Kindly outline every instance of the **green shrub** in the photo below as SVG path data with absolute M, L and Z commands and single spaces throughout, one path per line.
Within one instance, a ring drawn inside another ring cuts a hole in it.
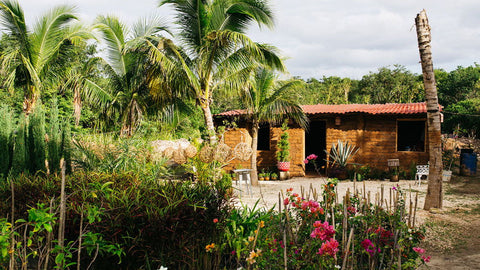
M 45 162 L 47 153 L 45 138 L 46 131 L 45 130 L 45 115 L 42 104 L 39 101 L 33 114 L 29 117 L 28 136 L 28 150 L 29 160 L 28 160 L 30 171 L 33 175 L 34 174 L 40 171 L 46 173 L 46 169 Z
M 61 150 L 61 141 L 62 137 L 60 129 L 60 124 L 57 100 L 53 98 L 53 103 L 50 112 L 49 121 L 48 158 L 48 162 L 49 168 L 51 173 L 58 173 L 60 170 L 60 160 L 62 155 Z
M 8 174 L 11 164 L 12 152 L 11 154 L 12 147 L 13 125 L 13 114 L 9 107 L 3 105 L 0 109 L 0 154 L 0 179 L 3 175 L 4 177 Z
M 122 247 L 126 254 L 119 265 L 114 267 L 120 269 L 157 269 L 162 265 L 174 269 L 204 269 L 205 242 L 216 242 L 223 236 L 213 219 L 226 220 L 231 208 L 229 201 L 231 197 L 231 181 L 221 180 L 215 183 L 194 183 L 187 181 L 146 181 L 134 173 L 110 174 L 78 171 L 67 177 L 66 192 L 68 196 L 67 202 L 66 243 L 77 240 L 82 212 L 85 219 L 90 215 L 85 205 L 92 209 L 97 209 L 103 213 L 101 219 L 89 224 L 89 231 L 102 234 L 104 241 Z M 15 217 L 26 219 L 29 208 L 37 203 L 49 203 L 51 198 L 59 198 L 60 180 L 54 176 L 44 177 L 38 176 L 21 176 L 13 179 L 15 187 Z M 100 254 L 92 267 L 96 269 L 112 269 L 112 265 L 119 263 L 118 256 L 107 253 Z M 10 201 L 3 199 L 0 203 L 0 218 L 10 212 Z M 9 183 L 0 183 L 0 197 L 9 198 L 11 192 Z
M 66 169 L 66 173 L 71 175 L 72 171 L 72 144 L 71 127 L 67 120 L 66 122 L 65 120 L 62 130 L 61 143 L 60 151 L 65 161 Z
M 26 125 L 24 116 L 20 116 L 20 120 L 14 137 L 14 144 L 13 149 L 12 164 L 11 168 L 10 173 L 14 176 L 18 175 L 27 171 L 27 160 L 26 137 Z

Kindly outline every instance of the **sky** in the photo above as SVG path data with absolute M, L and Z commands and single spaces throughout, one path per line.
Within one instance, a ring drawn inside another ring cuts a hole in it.
M 324 76 L 336 76 L 357 79 L 372 72 L 376 72 L 382 67 L 404 66 L 413 73 L 421 74 L 414 18 L 422 9 L 426 10 L 432 30 L 432 48 L 434 68 L 450 71 L 458 67 L 474 65 L 480 59 L 480 1 L 476 0 L 298 0 L 270 0 L 275 16 L 275 29 L 263 28 L 259 30 L 258 25 L 252 25 L 248 33 L 254 41 L 271 44 L 279 48 L 291 75 L 301 77 L 305 79 L 314 78 L 320 79 Z M 32 26 L 38 17 L 56 5 L 63 4 L 75 5 L 80 18 L 85 22 L 92 22 L 97 15 L 115 15 L 128 24 L 132 24 L 140 18 L 156 15 L 171 21 L 174 12 L 167 6 L 158 7 L 159 0 L 19 0 L 19 4 L 23 7 L 28 25 Z

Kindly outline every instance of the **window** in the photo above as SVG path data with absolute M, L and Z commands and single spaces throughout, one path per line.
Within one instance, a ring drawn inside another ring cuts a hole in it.
M 421 152 L 425 151 L 425 121 L 400 121 L 400 119 L 397 123 L 397 151 L 414 151 Z
M 258 143 L 257 150 L 270 150 L 270 126 L 267 124 L 261 124 L 258 131 Z

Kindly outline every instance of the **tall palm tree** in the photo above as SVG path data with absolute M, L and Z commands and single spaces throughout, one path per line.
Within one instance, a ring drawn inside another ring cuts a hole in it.
M 74 13 L 74 8 L 67 6 L 59 6 L 54 8 L 41 17 L 33 27 L 33 31 L 29 30 L 25 22 L 24 12 L 17 1 L 4 0 L 0 2 L 0 23 L 4 30 L 15 45 L 10 47 L 5 50 L 1 60 L 3 72 L 7 73 L 7 78 L 4 83 L 6 87 L 11 90 L 16 86 L 22 87 L 24 92 L 24 100 L 23 109 L 26 114 L 30 113 L 35 109 L 35 104 L 40 97 L 43 89 L 48 87 L 49 84 L 61 78 L 54 73 L 52 67 L 55 63 L 56 59 L 60 57 L 64 42 L 68 41 L 75 44 L 91 37 L 90 32 L 78 24 L 72 24 L 77 18 Z
M 171 60 L 163 56 L 161 50 L 166 47 L 157 48 L 154 60 L 162 62 L 164 67 L 181 68 L 174 71 L 163 70 L 173 76 L 175 82 L 181 83 L 175 88 L 190 92 L 202 110 L 206 127 L 209 133 L 210 143 L 216 142 L 216 138 L 211 110 L 213 92 L 222 87 L 231 89 L 238 90 L 248 77 L 252 69 L 252 63 L 257 62 L 283 69 L 283 64 L 271 47 L 253 42 L 244 32 L 251 23 L 256 22 L 260 26 L 265 25 L 269 27 L 273 26 L 273 17 L 267 0 L 161 0 L 159 5 L 171 4 L 175 8 L 180 41 L 184 51 L 169 45 L 178 65 L 165 63 Z M 183 76 L 180 81 L 178 73 Z
M 431 39 L 430 28 L 425 10 L 422 10 L 415 18 L 417 33 L 418 45 L 420 56 L 425 89 L 426 93 L 428 132 L 430 167 L 429 165 L 428 188 L 424 206 L 425 211 L 431 208 L 442 208 L 443 204 L 442 179 L 442 173 L 443 169 L 442 158 L 441 127 L 441 121 L 436 84 L 433 66 L 431 46 L 430 45 Z
M 98 16 L 94 27 L 100 32 L 107 47 L 107 70 L 109 74 L 109 82 L 107 88 L 110 94 L 109 101 L 107 108 L 107 114 L 112 118 L 119 119 L 121 123 L 121 134 L 129 136 L 132 135 L 146 111 L 152 85 L 155 78 L 152 74 L 152 67 L 149 60 L 145 44 L 153 44 L 154 47 L 159 41 L 159 36 L 161 32 L 166 31 L 159 19 L 153 17 L 151 21 L 142 20 L 134 25 L 130 34 L 129 29 L 116 18 L 108 16 Z M 101 87 L 90 81 L 90 87 L 102 88 Z M 107 90 L 103 90 L 102 93 L 107 93 Z M 128 37 L 129 33 L 132 37 Z
M 270 69 L 261 67 L 257 69 L 253 74 L 248 87 L 242 93 L 242 97 L 243 103 L 246 107 L 247 115 L 252 121 L 252 145 L 253 154 L 251 159 L 252 177 L 252 185 L 258 185 L 257 168 L 257 161 L 258 131 L 261 123 L 279 124 L 284 118 L 291 118 L 303 128 L 307 128 L 308 120 L 300 105 L 297 102 L 285 95 L 286 92 L 295 88 L 303 85 L 302 81 L 298 80 L 282 81 L 277 80 L 276 74 Z

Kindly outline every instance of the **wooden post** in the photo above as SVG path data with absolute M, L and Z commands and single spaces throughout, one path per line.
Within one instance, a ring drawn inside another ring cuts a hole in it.
M 420 56 L 425 90 L 426 92 L 427 116 L 428 142 L 430 167 L 429 165 L 428 187 L 424 207 L 425 211 L 431 208 L 442 208 L 442 159 L 441 136 L 441 120 L 435 79 L 433 65 L 431 48 L 430 44 L 431 38 L 430 28 L 425 10 L 423 10 L 415 17 L 415 22 L 417 31 L 418 45 Z

